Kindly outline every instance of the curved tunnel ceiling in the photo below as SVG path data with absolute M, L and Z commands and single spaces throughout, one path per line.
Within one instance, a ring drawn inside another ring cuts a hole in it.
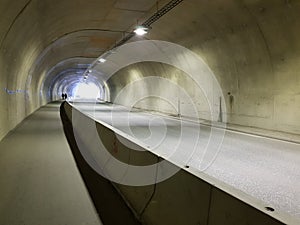
M 145 38 L 153 40 L 163 40 L 179 44 L 190 49 L 200 56 L 214 72 L 225 93 L 232 93 L 235 97 L 235 105 L 230 108 L 230 122 L 240 124 L 258 126 L 262 124 L 269 128 L 298 132 L 300 128 L 292 124 L 299 118 L 286 119 L 283 114 L 292 114 L 292 110 L 285 110 L 283 106 L 286 101 L 293 108 L 297 108 L 298 104 L 293 105 L 291 98 L 298 99 L 296 95 L 299 91 L 299 80 L 297 74 L 299 67 L 300 44 L 298 40 L 300 35 L 300 1 L 277 0 L 271 1 L 259 0 L 253 1 L 243 0 L 213 1 L 183 0 L 179 5 L 151 25 L 151 31 Z M 1 122 L 0 137 L 4 135 L 35 109 L 51 100 L 46 93 L 53 91 L 56 84 L 62 82 L 64 78 L 73 80 L 72 74 L 79 79 L 83 71 L 100 55 L 113 46 L 131 31 L 133 27 L 146 21 L 170 0 L 114 0 L 42 0 L 20 0 L 16 1 L 0 0 L 0 86 Z M 134 36 L 130 41 L 140 40 Z M 284 121 L 274 125 L 274 121 Z M 150 70 L 144 72 L 151 74 Z
M 125 35 L 127 30 L 136 25 L 137 21 L 147 14 L 150 9 L 155 5 L 156 1 L 152 0 L 141 1 L 137 0 L 121 0 L 117 1 L 105 0 L 89 0 L 88 2 L 83 0 L 45 0 L 41 1 L 35 0 L 19 1 L 0 0 L 0 12 L 1 16 L 0 25 L 0 58 L 1 90 L 10 90 L 7 93 L 13 93 L 17 90 L 21 90 L 26 93 L 24 97 L 19 96 L 7 96 L 3 92 L 0 102 L 3 106 L 0 113 L 7 118 L 3 118 L 4 129 L 0 133 L 15 126 L 23 118 L 42 104 L 46 103 L 47 100 L 40 100 L 35 96 L 40 95 L 39 91 L 43 83 L 46 79 L 45 77 L 51 69 L 61 62 L 71 58 L 76 58 L 77 60 L 74 65 L 79 64 L 86 63 L 86 58 L 94 59 Z M 13 109 L 7 106 L 8 102 L 16 106 Z M 61 67 L 61 71 L 68 69 L 67 64 L 65 68 Z M 15 111 L 18 111 L 17 115 L 15 115 Z

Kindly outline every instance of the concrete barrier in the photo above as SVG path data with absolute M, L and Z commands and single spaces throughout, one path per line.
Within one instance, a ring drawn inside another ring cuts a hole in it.
M 127 205 L 132 211 L 134 216 L 139 223 L 150 225 L 252 225 L 277 225 L 287 223 L 292 224 L 293 222 L 273 218 L 270 211 L 262 211 L 253 206 L 253 202 L 249 203 L 241 200 L 237 197 L 220 189 L 208 179 L 204 180 L 181 168 L 174 176 L 162 182 L 144 186 L 129 186 L 111 182 L 112 186 L 115 188 Z M 136 151 L 124 145 L 117 137 L 116 131 L 98 122 L 97 121 L 96 126 L 99 137 L 93 137 L 82 135 L 80 138 L 86 148 L 89 148 L 89 144 L 93 138 L 100 138 L 107 150 L 115 158 L 125 163 L 133 165 L 151 165 L 163 159 L 148 151 Z M 70 105 L 66 103 L 61 108 L 65 113 L 66 116 L 64 120 L 72 121 L 72 110 L 77 110 Z M 103 204 L 102 207 L 113 207 L 107 210 L 117 216 L 121 213 L 114 208 L 114 203 L 107 205 Z M 132 221 L 122 222 L 113 224 L 124 224 L 129 225 L 134 224 Z M 86 120 L 93 120 L 82 113 L 81 115 Z M 131 146 L 141 147 L 132 142 Z M 104 179 L 99 177 L 93 177 L 96 179 Z M 83 179 L 87 180 L 84 176 L 82 172 Z M 72 143 L 73 148 L 76 143 Z M 74 137 L 71 141 L 75 142 Z M 69 129 L 64 131 L 70 132 Z M 92 150 L 96 154 L 96 150 Z M 161 169 L 157 166 L 157 170 Z M 118 209 L 123 211 L 123 208 Z

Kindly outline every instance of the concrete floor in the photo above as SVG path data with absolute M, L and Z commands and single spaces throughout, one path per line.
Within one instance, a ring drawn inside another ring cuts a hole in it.
M 64 135 L 59 116 L 59 103 L 51 103 L 35 112 L 0 142 L 0 224 L 18 225 L 22 224 L 26 225 L 93 224 L 101 224 L 85 186 L 81 178 Z M 215 178 L 265 203 L 265 206 L 273 207 L 276 211 L 292 217 L 296 220 L 300 219 L 300 176 L 299 171 L 300 159 L 299 144 L 292 143 L 229 131 L 226 131 L 222 145 L 215 158 L 205 170 L 200 166 L 206 165 L 204 160 L 212 160 L 206 157 L 200 161 L 203 146 L 207 144 L 210 130 L 207 126 L 201 126 L 200 138 L 192 158 L 188 163 L 191 167 L 197 168 L 207 175 Z M 131 135 L 138 140 L 143 142 L 158 154 L 163 155 L 169 153 L 180 136 L 182 149 L 189 149 L 192 138 L 188 139 L 190 135 L 182 136 L 181 131 L 187 131 L 193 134 L 200 127 L 191 122 L 180 122 L 175 119 L 142 112 L 128 112 L 124 107 L 100 104 L 94 110 L 88 103 L 78 106 L 83 111 L 91 115 L 98 120 L 111 124 L 116 128 Z M 183 163 L 181 155 L 187 150 L 183 150 L 171 159 Z M 164 137 L 158 145 L 157 137 Z M 129 121 L 130 129 L 127 127 Z
M 300 145 L 294 143 L 231 131 L 226 131 L 221 147 L 218 151 L 210 149 L 213 145 L 206 149 L 204 149 L 210 138 L 210 128 L 206 126 L 200 126 L 192 122 L 183 122 L 173 118 L 142 112 L 134 111 L 128 112 L 128 109 L 120 106 L 100 104 L 95 105 L 86 103 L 82 104 L 75 103 L 75 106 L 85 113 L 99 121 L 107 123 L 120 130 L 130 135 L 144 145 L 149 146 L 155 154 L 168 156 L 168 153 L 173 151 L 176 144 L 180 143 L 180 148 L 176 153 L 172 155 L 172 161 L 183 166 L 187 155 L 193 155 L 187 164 L 205 174 L 233 187 L 262 202 L 263 207 L 269 206 L 275 209 L 276 213 L 278 213 L 296 220 L 300 220 L 300 150 Z M 193 147 L 195 135 L 197 135 L 197 130 L 202 130 L 199 134 L 199 140 L 192 154 L 190 151 Z M 222 136 L 222 131 L 216 134 Z
M 75 163 L 70 149 L 64 135 L 59 114 L 59 110 L 60 102 L 50 104 L 41 108 L 25 120 L 14 130 L 0 142 L 0 225 L 97 225 L 102 224 L 98 217 Z

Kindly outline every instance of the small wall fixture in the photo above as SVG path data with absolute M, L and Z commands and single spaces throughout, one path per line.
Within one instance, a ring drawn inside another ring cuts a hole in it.
M 135 30 L 134 29 L 134 33 L 140 36 L 141 36 L 148 33 L 149 28 L 142 26 L 137 26 Z

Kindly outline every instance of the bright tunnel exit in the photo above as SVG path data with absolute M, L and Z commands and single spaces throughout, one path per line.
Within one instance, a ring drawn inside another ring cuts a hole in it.
M 91 82 L 82 82 L 78 84 L 77 84 L 73 90 L 72 96 L 74 97 L 74 100 L 92 100 L 99 99 L 100 97 L 101 91 L 100 89 L 95 83 Z

